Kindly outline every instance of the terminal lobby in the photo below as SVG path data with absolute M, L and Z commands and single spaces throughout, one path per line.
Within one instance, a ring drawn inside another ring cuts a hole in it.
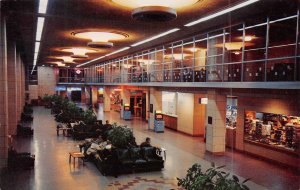
M 52 190 L 56 189 L 121 190 L 199 190 L 203 189 L 272 190 L 300 190 L 300 2 L 296 0 L 91 0 L 0 0 L 0 190 Z M 212 176 L 207 174 L 207 170 L 217 172 Z M 201 167 L 202 175 L 196 172 L 197 167 Z

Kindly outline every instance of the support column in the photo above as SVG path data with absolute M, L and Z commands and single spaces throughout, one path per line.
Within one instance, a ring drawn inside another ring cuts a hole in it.
M 17 95 L 18 93 L 16 104 L 17 102 L 17 119 L 20 120 L 22 111 L 21 100 L 21 79 L 20 75 L 21 71 L 21 58 L 19 53 L 17 53 L 16 71 L 17 75 L 17 81 L 16 79 L 17 85 L 16 84 L 17 88 Z
M 120 115 L 121 113 L 121 117 L 123 120 L 123 116 L 124 104 L 130 104 L 130 92 L 126 87 L 122 86 L 121 89 L 122 89 L 120 94 L 121 96 L 122 103 L 121 108 Z
M 149 95 L 150 97 L 149 112 L 150 110 L 149 114 L 148 129 L 154 130 L 154 116 L 155 110 L 162 110 L 162 91 L 156 90 L 155 88 L 151 87 L 150 89 L 150 93 Z M 153 108 L 151 111 L 151 107 Z
M 104 87 L 103 88 L 103 95 L 104 99 L 103 106 L 103 111 L 105 112 L 109 112 L 111 109 L 111 101 L 110 96 L 111 92 L 110 87 L 106 86 Z
M 225 146 L 226 124 L 226 96 L 222 95 L 220 95 L 219 90 L 208 90 L 208 102 L 207 106 L 206 133 L 206 149 L 207 151 L 217 155 L 221 155 L 225 153 Z
M 91 89 L 92 93 L 91 95 L 92 97 L 92 102 L 93 108 L 98 102 L 98 88 L 94 86 L 90 87 L 93 89 Z
M 7 72 L 8 76 L 7 80 L 8 84 L 8 103 L 9 101 L 8 108 L 8 134 L 11 135 L 16 135 L 17 123 L 18 123 L 17 106 L 17 100 L 18 96 L 23 96 L 23 94 L 17 94 L 17 82 L 16 63 L 17 59 L 16 58 L 16 47 L 15 43 L 8 43 L 8 47 L 7 68 Z
M 86 103 L 86 98 L 85 87 L 81 87 L 81 103 Z M 69 99 L 71 100 L 71 94 L 68 94 Z
M 7 52 L 6 31 L 6 23 L 4 17 L 3 17 L 0 12 L 0 169 L 4 168 L 7 164 L 7 159 L 8 141 L 7 137 L 8 133 L 8 110 L 7 103 L 8 105 L 7 86 Z M 1 9 L 1 2 L 0 4 L 0 11 Z
M 23 61 L 21 61 L 21 107 L 23 112 L 23 108 L 25 104 L 25 67 Z

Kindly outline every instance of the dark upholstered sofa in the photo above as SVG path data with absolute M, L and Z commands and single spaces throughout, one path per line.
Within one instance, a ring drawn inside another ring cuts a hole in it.
M 117 166 L 111 167 L 111 162 L 106 159 L 103 155 L 103 151 L 99 151 L 98 154 L 101 157 L 94 158 L 94 162 L 97 167 L 102 174 L 105 175 L 111 175 L 116 171 L 111 171 L 114 170 L 118 170 L 118 174 L 145 171 L 155 171 L 160 170 L 165 167 L 164 166 L 164 161 L 161 156 L 160 156 L 156 154 L 157 148 L 155 147 L 145 147 L 141 148 L 139 147 L 135 147 L 137 148 L 119 149 L 115 149 L 115 154 L 117 158 L 116 162 L 113 163 L 118 165 Z
M 29 169 L 34 167 L 35 157 L 35 156 L 27 152 L 19 153 L 14 149 L 12 148 L 10 148 L 8 152 L 8 168 L 13 169 Z

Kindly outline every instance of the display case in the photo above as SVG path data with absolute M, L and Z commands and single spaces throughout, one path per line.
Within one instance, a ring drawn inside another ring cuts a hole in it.
M 244 132 L 244 140 L 250 142 L 257 144 L 268 145 L 267 147 L 282 150 L 286 150 L 289 152 L 295 152 L 299 149 L 300 129 L 300 116 L 289 116 L 281 114 L 269 113 L 264 113 L 252 111 L 245 111 Z

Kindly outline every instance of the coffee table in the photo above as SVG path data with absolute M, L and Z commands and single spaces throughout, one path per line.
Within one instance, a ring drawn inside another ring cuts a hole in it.
M 83 153 L 79 152 L 69 152 L 69 165 L 71 163 L 71 159 L 73 156 L 73 163 L 75 168 L 75 159 L 77 158 L 79 164 L 79 159 L 81 159 L 84 166 L 84 157 L 85 157 Z

